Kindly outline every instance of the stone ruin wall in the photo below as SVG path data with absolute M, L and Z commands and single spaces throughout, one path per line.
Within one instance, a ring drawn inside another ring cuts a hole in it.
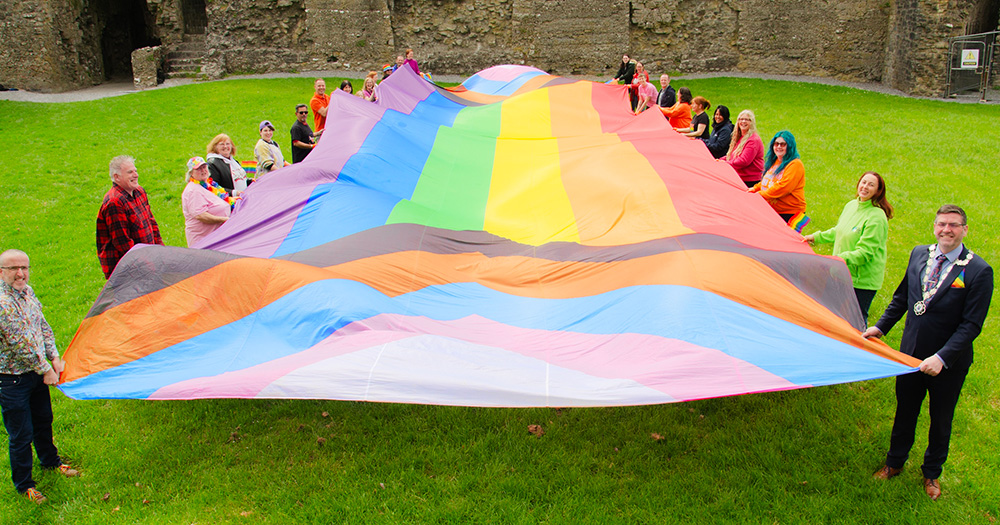
M 938 95 L 944 87 L 948 37 L 961 35 L 974 0 L 475 0 L 207 0 L 207 50 L 202 72 L 214 78 L 231 74 L 285 71 L 377 69 L 408 47 L 415 48 L 422 70 L 465 75 L 498 63 L 530 64 L 556 74 L 592 74 L 611 77 L 624 51 L 643 61 L 656 76 L 661 72 L 741 71 L 816 76 L 863 82 L 882 82 L 916 95 Z M 0 38 L 18 44 L 0 52 L 0 82 L 46 91 L 71 89 L 103 81 L 98 39 L 81 27 L 102 27 L 86 6 L 99 0 L 42 0 L 42 4 L 0 0 L 0 23 Z M 156 35 L 168 49 L 183 39 L 182 0 L 145 0 L 156 25 Z M 11 67 L 10 63 L 31 62 L 30 76 Z
M 749 71 L 766 73 L 831 77 L 849 81 L 880 82 L 882 77 L 889 12 L 867 0 L 814 1 L 782 0 L 648 0 L 633 3 L 632 24 L 632 48 L 637 56 L 646 57 L 656 71 Z
M 0 2 L 0 83 L 25 89 L 45 91 L 62 91 L 95 84 L 103 80 L 104 72 L 94 35 L 81 29 L 94 22 L 83 5 L 69 6 L 58 0 L 43 0 L 35 2 L 5 0 Z
M 964 0 L 941 0 L 935 1 L 913 0 L 894 0 L 890 23 L 895 28 L 889 35 L 886 55 L 885 82 L 895 88 L 910 93 L 922 95 L 935 95 L 940 93 L 947 78 L 948 38 L 965 35 L 965 26 L 976 2 Z M 1000 75 L 994 75 L 994 81 L 1000 81 Z

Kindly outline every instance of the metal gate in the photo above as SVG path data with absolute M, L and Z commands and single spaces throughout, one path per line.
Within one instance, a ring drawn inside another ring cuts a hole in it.
M 992 83 L 993 75 L 993 59 L 1000 50 L 999 31 L 962 36 L 949 39 L 949 51 L 947 85 L 945 93 L 945 97 L 954 97 L 964 95 L 979 95 L 980 100 L 987 101 L 987 94 Z

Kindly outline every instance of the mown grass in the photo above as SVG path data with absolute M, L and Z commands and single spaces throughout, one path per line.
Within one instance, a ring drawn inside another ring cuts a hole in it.
M 996 441 L 1000 392 L 995 314 L 990 316 L 958 409 L 950 458 L 942 480 L 945 496 L 935 504 L 922 494 L 918 464 L 926 440 L 921 423 L 913 461 L 900 478 L 883 484 L 869 478 L 884 456 L 894 405 L 891 380 L 659 406 L 582 409 L 488 409 L 326 401 L 208 400 L 182 402 L 72 401 L 54 392 L 57 442 L 63 454 L 84 472 L 74 481 L 39 472 L 36 478 L 51 502 L 39 508 L 18 497 L 6 480 L 0 485 L 0 523 L 172 523 L 497 522 L 508 523 L 811 523 L 815 522 L 992 523 L 1000 516 L 1000 452 Z M 0 102 L 0 134 L 9 160 L 0 174 L 0 248 L 19 247 L 32 256 L 32 280 L 63 350 L 104 282 L 94 251 L 94 218 L 108 183 L 106 163 L 114 154 L 133 154 L 167 244 L 184 245 L 180 197 L 185 159 L 199 153 L 216 132 L 230 133 L 238 147 L 237 158 L 249 158 L 260 120 L 271 119 L 285 153 L 294 105 L 310 98 L 311 78 L 212 82 L 69 105 Z M 782 128 L 794 132 L 806 167 L 810 230 L 832 226 L 861 172 L 872 168 L 886 176 L 897 217 L 891 221 L 887 281 L 872 306 L 873 318 L 884 308 L 914 244 L 930 242 L 933 211 L 945 201 L 963 205 L 970 215 L 969 245 L 989 262 L 1000 263 L 993 235 L 1000 224 L 993 202 L 998 157 L 995 140 L 1000 108 L 900 98 L 839 87 L 748 79 L 673 80 L 733 111 L 754 108 L 765 140 Z M 543 426 L 544 436 L 527 433 L 529 423 Z M 898 329 L 886 341 L 897 347 Z M 4 454 L 0 476 L 10 471 Z

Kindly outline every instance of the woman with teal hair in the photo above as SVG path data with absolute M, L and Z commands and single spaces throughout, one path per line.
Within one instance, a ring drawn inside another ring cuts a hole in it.
M 787 222 L 797 214 L 805 212 L 806 204 L 804 193 L 805 180 L 804 175 L 804 165 L 799 157 L 794 136 L 787 129 L 779 132 L 771 139 L 765 159 L 763 180 L 746 191 L 753 193 L 757 193 L 766 200 L 777 213 Z

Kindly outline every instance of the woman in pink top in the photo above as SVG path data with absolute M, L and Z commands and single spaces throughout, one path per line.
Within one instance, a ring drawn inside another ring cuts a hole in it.
M 182 194 L 182 208 L 185 219 L 185 230 L 188 247 L 192 247 L 205 236 L 218 228 L 229 219 L 235 200 L 220 186 L 210 178 L 208 166 L 203 157 L 192 157 L 187 163 L 188 171 L 186 177 L 187 183 Z
M 414 53 L 413 49 L 408 48 L 405 53 L 405 64 L 412 68 L 415 73 L 420 74 L 420 72 L 418 64 L 414 57 Z
M 749 189 L 761 181 L 764 163 L 764 148 L 762 140 L 757 132 L 754 113 L 750 110 L 744 110 L 738 115 L 737 124 L 733 133 L 728 152 L 722 159 L 731 165 Z

